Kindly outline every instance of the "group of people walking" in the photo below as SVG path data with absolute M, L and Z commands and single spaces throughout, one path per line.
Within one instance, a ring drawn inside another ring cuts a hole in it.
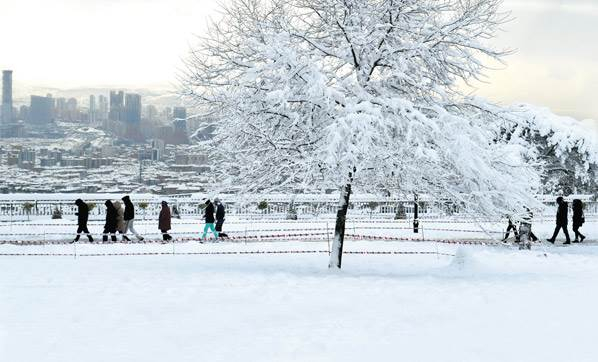
M 108 241 L 109 236 L 112 241 L 117 241 L 117 232 L 121 235 L 123 241 L 130 241 L 128 235 L 133 234 L 140 242 L 145 239 L 134 229 L 135 212 L 135 208 L 129 196 L 125 196 L 120 200 L 105 200 L 106 213 L 103 234 L 103 241 Z M 212 232 L 215 238 L 224 237 L 228 237 L 228 235 L 222 232 L 225 214 L 225 210 L 224 206 L 218 198 L 215 198 L 213 203 L 208 199 L 205 200 L 204 218 L 205 222 L 204 231 L 202 237 L 202 242 L 206 238 L 208 231 Z M 71 243 L 77 242 L 84 233 L 90 242 L 94 241 L 87 225 L 89 217 L 89 207 L 81 198 L 74 201 L 78 208 L 77 212 L 78 222 L 77 235 Z M 158 221 L 158 229 L 162 232 L 163 241 L 173 240 L 170 234 L 172 213 L 169 206 L 166 201 L 162 201 Z
M 556 199 L 557 206 L 556 221 L 556 226 L 551 238 L 547 239 L 547 241 L 554 244 L 559 232 L 562 230 L 565 236 L 566 240 L 563 244 L 569 245 L 567 244 L 583 242 L 586 237 L 580 231 L 581 226 L 584 224 L 585 220 L 582 201 L 578 199 L 574 199 L 572 203 L 572 212 L 573 210 L 572 220 L 573 230 L 575 234 L 575 239 L 571 241 L 568 230 L 568 214 L 569 206 L 562 196 Z M 518 232 L 516 227 L 511 218 L 508 218 L 508 226 L 503 241 L 507 240 L 512 230 L 518 243 L 520 240 L 521 232 Z M 532 216 L 531 211 L 528 211 L 528 215 L 522 225 L 530 225 L 527 229 L 527 235 L 531 241 L 538 241 L 538 239 L 531 230 L 531 222 Z
M 128 235 L 133 235 L 140 241 L 145 240 L 135 229 L 134 225 L 135 215 L 135 208 L 129 196 L 125 196 L 120 200 L 105 200 L 106 212 L 105 223 L 103 233 L 103 241 L 108 241 L 108 236 L 113 241 L 117 241 L 116 233 L 120 233 L 123 241 L 130 241 Z M 201 241 L 205 240 L 209 231 L 213 234 L 216 239 L 229 236 L 221 231 L 225 220 L 225 208 L 219 198 L 215 198 L 213 203 L 210 199 L 204 199 L 204 215 L 205 223 Z M 566 237 L 565 244 L 571 244 L 568 228 L 568 204 L 562 197 L 558 197 L 556 201 L 558 206 L 556 217 L 556 225 L 553 235 L 547 241 L 554 243 L 561 229 Z M 514 234 L 518 243 L 523 232 L 526 236 L 525 242 L 539 240 L 531 230 L 531 220 L 533 216 L 531 210 L 528 210 L 528 214 L 521 223 L 519 233 L 516 226 L 509 217 L 508 226 L 503 240 L 507 240 L 512 230 Z M 84 233 L 90 242 L 94 241 L 92 236 L 88 229 L 89 207 L 83 200 L 78 199 L 74 202 L 78 208 L 78 222 L 77 235 L 71 243 L 77 242 Z M 582 200 L 574 199 L 572 205 L 573 214 L 572 221 L 575 236 L 574 243 L 583 242 L 586 237 L 579 231 L 585 220 Z M 172 213 L 167 201 L 162 201 L 159 215 L 158 228 L 162 232 L 163 241 L 173 240 L 170 234 Z
M 106 214 L 103 235 L 103 241 L 108 241 L 109 236 L 113 242 L 117 240 L 116 233 L 120 233 L 123 241 L 130 241 L 128 234 L 131 233 L 140 241 L 145 240 L 135 229 L 134 225 L 135 213 L 135 208 L 129 196 L 125 196 L 120 200 L 105 200 Z M 87 224 L 89 216 L 89 207 L 81 198 L 74 201 L 78 208 L 76 215 L 78 216 L 78 225 L 77 234 L 75 238 L 71 243 L 77 242 L 82 234 L 85 234 L 90 242 L 94 241 L 92 236 L 88 229 Z
M 211 231 L 216 239 L 219 238 L 228 237 L 228 235 L 222 232 L 222 228 L 224 223 L 225 209 L 222 203 L 219 198 L 215 198 L 213 204 L 210 199 L 205 199 L 205 204 L 204 215 L 203 217 L 205 220 L 204 230 L 202 236 L 202 240 L 205 240 L 207 235 L 208 231 Z
M 571 244 L 571 240 L 567 229 L 568 221 L 568 203 L 561 197 L 557 197 L 557 203 L 558 207 L 556 217 L 556 226 L 552 237 L 546 240 L 554 244 L 561 228 L 566 238 L 565 244 Z M 572 224 L 575 235 L 574 243 L 582 242 L 586 237 L 579 230 L 586 220 L 583 211 L 583 205 L 582 201 L 578 199 L 573 199 L 572 208 L 573 213 L 572 218 Z

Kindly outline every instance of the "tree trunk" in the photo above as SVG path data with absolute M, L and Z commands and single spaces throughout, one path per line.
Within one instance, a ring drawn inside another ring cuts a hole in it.
M 330 256 L 329 268 L 340 269 L 342 260 L 343 245 L 345 232 L 345 225 L 351 190 L 351 183 L 347 183 L 343 188 L 340 197 L 337 213 L 335 229 L 335 234 Z

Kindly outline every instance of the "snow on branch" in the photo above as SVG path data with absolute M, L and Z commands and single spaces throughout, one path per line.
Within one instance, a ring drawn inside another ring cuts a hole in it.
M 222 8 L 222 18 L 212 24 L 209 32 L 190 53 L 186 71 L 181 76 L 185 94 L 207 113 L 214 114 L 214 139 L 204 145 L 215 163 L 219 179 L 254 191 L 288 187 L 310 189 L 341 188 L 349 182 L 362 191 L 390 190 L 405 193 L 424 193 L 462 204 L 473 211 L 496 216 L 534 202 L 531 196 L 538 185 L 536 171 L 526 163 L 527 149 L 523 143 L 495 141 L 503 117 L 470 105 L 460 91 L 459 83 L 480 78 L 485 68 L 481 59 L 489 57 L 498 60 L 509 51 L 497 50 L 488 43 L 509 15 L 499 10 L 500 0 L 455 0 L 433 1 L 409 0 L 232 0 Z M 350 181 L 346 175 L 356 169 Z

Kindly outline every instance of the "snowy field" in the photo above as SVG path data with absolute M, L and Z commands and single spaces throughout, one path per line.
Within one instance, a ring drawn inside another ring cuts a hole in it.
M 245 242 L 154 244 L 97 244 L 24 246 L 0 244 L 0 253 L 72 253 L 76 248 L 77 256 L 0 256 L 0 361 L 103 361 L 437 361 L 596 361 L 598 354 L 595 345 L 598 322 L 598 267 L 597 222 L 592 221 L 583 226 L 591 242 L 565 247 L 544 243 L 527 252 L 503 245 L 481 246 L 426 242 L 347 241 L 341 272 L 328 271 L 327 240 L 276 242 Z M 392 229 L 386 224 L 371 224 L 379 227 L 359 231 L 369 235 L 415 235 L 403 229 Z M 484 239 L 484 235 L 463 232 L 430 230 L 431 237 Z M 429 228 L 474 229 L 471 224 L 446 222 Z M 262 225 L 263 229 L 298 227 L 308 228 L 303 224 L 284 222 Z M 537 236 L 547 238 L 551 223 L 537 223 Z M 165 253 L 161 255 L 83 256 L 104 253 Z M 243 231 L 251 226 L 239 220 L 228 229 Z M 259 254 L 217 254 L 227 252 L 263 252 Z M 359 252 L 392 252 L 397 254 L 352 254 Z M 165 255 L 173 250 L 177 253 L 206 253 L 185 255 Z M 56 226 L 50 229 L 71 231 L 71 227 Z M 141 225 L 149 232 L 154 223 Z M 28 226 L 33 231 L 42 226 Z

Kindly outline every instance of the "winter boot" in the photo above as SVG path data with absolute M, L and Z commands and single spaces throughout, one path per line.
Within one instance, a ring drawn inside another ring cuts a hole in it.
M 546 239 L 547 241 L 553 244 L 555 243 L 555 240 L 551 239 Z
M 581 235 L 580 240 L 580 242 L 583 242 L 586 237 L 583 235 Z
M 570 242 L 572 241 L 568 240 L 564 242 L 563 245 L 569 245 L 572 243 Z

